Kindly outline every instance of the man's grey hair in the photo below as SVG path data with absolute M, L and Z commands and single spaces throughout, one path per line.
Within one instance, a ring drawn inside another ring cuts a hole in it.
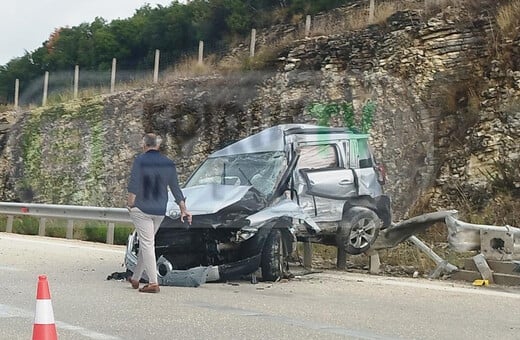
M 148 133 L 143 136 L 143 146 L 148 147 L 158 147 L 160 146 L 162 142 L 162 138 L 160 136 L 153 133 Z

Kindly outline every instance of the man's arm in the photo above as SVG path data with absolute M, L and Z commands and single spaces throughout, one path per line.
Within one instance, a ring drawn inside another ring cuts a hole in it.
M 127 199 L 127 207 L 130 208 L 135 206 L 136 193 L 138 192 L 140 175 L 139 170 L 140 168 L 137 163 L 138 163 L 138 159 L 137 159 L 135 160 L 134 160 L 130 174 L 130 178 L 129 179 L 127 188 L 128 192 Z
M 185 202 L 186 199 L 183 194 L 178 182 L 178 176 L 176 168 L 175 163 L 172 162 L 173 166 L 172 172 L 169 181 L 169 187 L 174 197 L 176 202 L 180 208 L 181 216 L 180 215 L 181 222 L 184 222 L 185 217 L 190 225 L 192 222 L 192 214 L 187 210 Z
M 178 204 L 180 208 L 180 202 L 185 200 L 185 198 L 180 187 L 178 180 L 178 176 L 175 164 L 173 164 L 173 167 L 172 172 L 170 175 L 169 182 L 168 184 L 177 204 Z

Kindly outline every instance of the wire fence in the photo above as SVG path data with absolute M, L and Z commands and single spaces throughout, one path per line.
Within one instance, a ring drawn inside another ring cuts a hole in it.
M 156 83 L 164 79 L 166 74 L 178 67 L 183 67 L 188 68 L 194 64 L 205 64 L 209 55 L 216 60 L 222 59 L 230 51 L 224 43 L 211 43 L 200 41 L 198 45 L 187 51 L 180 56 L 176 53 L 166 53 L 156 50 L 154 56 L 148 56 L 142 64 L 150 66 L 138 68 L 133 65 L 118 65 L 119 60 L 113 59 L 111 65 L 104 65 L 101 70 L 83 70 L 81 65 L 76 65 L 73 69 L 62 71 L 48 72 L 33 80 L 29 84 L 21 84 L 17 78 L 15 84 L 14 98 L 11 97 L 15 110 L 22 106 L 37 105 L 44 106 L 51 103 L 95 95 L 112 93 L 119 90 L 143 85 Z M 297 36 L 309 37 L 313 31 L 321 28 L 330 29 L 330 19 L 319 15 L 313 18 L 308 14 L 301 23 L 296 25 Z M 385 1 L 365 0 L 366 6 L 363 10 L 365 14 L 362 19 L 365 25 L 374 22 L 377 11 L 377 5 L 384 4 Z M 249 48 L 249 57 L 255 57 L 255 45 L 270 43 L 266 39 L 257 42 L 256 29 L 252 29 L 245 48 Z M 441 5 L 456 0 L 424 0 L 424 8 Z M 23 92 L 20 92 L 21 85 L 23 85 Z

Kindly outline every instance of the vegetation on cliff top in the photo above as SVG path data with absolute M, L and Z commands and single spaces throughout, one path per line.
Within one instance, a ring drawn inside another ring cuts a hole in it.
M 194 54 L 200 40 L 205 41 L 205 53 L 223 54 L 238 41 L 250 33 L 251 29 L 269 27 L 276 24 L 287 24 L 302 23 L 305 15 L 312 14 L 349 4 L 352 8 L 343 20 L 329 23 L 321 27 L 313 27 L 314 34 L 330 34 L 363 28 L 368 24 L 368 3 L 357 0 L 194 0 L 185 5 L 175 1 L 168 6 L 152 7 L 148 4 L 138 9 L 132 17 L 109 22 L 99 17 L 90 23 L 84 23 L 78 26 L 57 28 L 39 48 L 13 59 L 0 68 L 0 111 L 5 110 L 6 105 L 13 102 L 15 78 L 20 80 L 20 94 L 30 86 L 31 80 L 42 76 L 45 71 L 69 71 L 79 64 L 83 71 L 109 71 L 114 57 L 118 62 L 118 69 L 147 70 L 151 68 L 156 48 L 161 51 L 161 59 L 171 65 L 179 63 L 188 55 Z M 506 37 L 513 39 L 517 36 L 520 14 L 520 0 L 507 1 L 481 0 L 453 0 L 417 1 L 390 0 L 376 2 L 375 14 L 372 23 L 384 25 L 388 17 L 397 11 L 417 10 L 429 17 L 444 8 L 463 6 L 477 14 L 484 10 L 491 16 L 496 13 L 497 32 Z M 261 58 L 272 57 L 272 53 L 260 50 L 259 58 L 243 60 L 246 68 L 267 64 Z

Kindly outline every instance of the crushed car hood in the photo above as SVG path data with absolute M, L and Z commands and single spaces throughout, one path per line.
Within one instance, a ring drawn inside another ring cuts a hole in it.
M 186 205 L 188 210 L 194 215 L 204 215 L 213 214 L 244 199 L 252 187 L 250 186 L 235 186 L 215 184 L 208 184 L 206 185 L 195 186 L 182 189 L 183 193 L 186 198 Z M 252 205 L 257 205 L 256 214 L 250 210 L 252 214 L 248 218 L 251 229 L 256 229 L 265 222 L 272 219 L 285 216 L 304 220 L 315 232 L 319 232 L 320 228 L 303 210 L 298 204 L 289 199 L 283 199 L 274 205 L 266 208 L 257 201 Z M 176 220 L 180 215 L 180 210 L 173 197 L 170 192 L 167 207 L 166 215 Z M 244 202 L 245 207 L 248 202 Z
M 308 216 L 298 204 L 289 199 L 283 199 L 275 205 L 262 210 L 246 218 L 250 221 L 250 228 L 256 228 L 261 225 L 265 222 L 274 218 L 281 217 L 289 217 L 304 220 L 315 232 L 319 232 L 320 228 L 313 219 Z
M 215 184 L 205 184 L 181 189 L 186 199 L 186 205 L 188 210 L 194 215 L 199 215 L 212 214 L 241 200 L 251 188 L 251 186 L 238 186 Z M 166 215 L 172 218 L 176 218 L 180 216 L 180 210 L 174 199 L 173 195 L 169 192 L 169 199 L 167 205 Z

